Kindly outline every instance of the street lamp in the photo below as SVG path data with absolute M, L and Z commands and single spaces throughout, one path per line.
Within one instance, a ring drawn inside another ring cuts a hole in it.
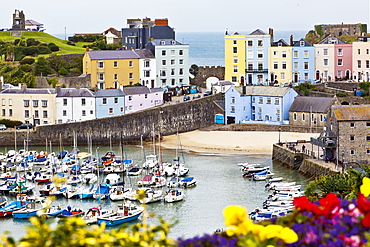
M 281 145 L 281 127 L 279 127 L 279 133 L 278 140 L 278 144 Z

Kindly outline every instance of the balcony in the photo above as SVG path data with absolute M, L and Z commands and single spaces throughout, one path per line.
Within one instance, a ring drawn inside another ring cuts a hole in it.
M 268 69 L 246 69 L 246 73 L 268 73 Z

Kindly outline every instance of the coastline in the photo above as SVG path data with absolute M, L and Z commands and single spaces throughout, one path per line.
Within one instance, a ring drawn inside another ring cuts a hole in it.
M 251 156 L 255 155 L 264 156 L 271 156 L 272 152 L 273 144 L 278 142 L 279 138 L 279 132 L 261 132 L 251 131 L 247 132 L 235 131 L 208 131 L 196 130 L 194 131 L 188 132 L 177 135 L 164 136 L 160 144 L 161 148 L 170 149 L 180 148 L 185 151 L 194 153 L 209 154 L 228 155 L 226 154 Z M 317 137 L 319 133 L 307 133 L 285 132 L 280 132 L 280 138 L 281 142 L 295 142 L 298 140 L 304 140 L 309 141 L 311 137 Z

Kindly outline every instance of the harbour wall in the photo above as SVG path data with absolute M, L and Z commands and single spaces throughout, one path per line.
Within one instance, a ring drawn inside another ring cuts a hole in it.
M 336 169 L 334 163 L 326 163 L 323 161 L 318 160 L 311 156 L 309 152 L 307 153 L 297 152 L 297 150 L 291 149 L 286 147 L 284 143 L 280 144 L 282 145 L 276 144 L 273 145 L 273 149 L 272 160 L 276 163 L 284 166 L 294 170 L 298 170 L 299 173 L 311 179 L 324 175 L 333 175 L 339 173 L 339 170 Z
M 39 146 L 45 145 L 50 142 L 53 146 L 58 145 L 62 142 L 64 146 L 67 145 L 73 146 L 75 138 L 79 146 L 88 144 L 88 140 L 92 140 L 93 144 L 109 145 L 110 143 L 117 144 L 124 138 L 125 143 L 135 144 L 140 143 L 141 137 L 151 139 L 150 135 L 153 131 L 163 136 L 172 134 L 190 131 L 209 126 L 214 123 L 215 113 L 219 113 L 223 111 L 212 101 L 223 99 L 222 93 L 173 105 L 165 105 L 125 115 L 119 116 L 65 124 L 61 124 L 38 126 L 36 130 L 27 132 L 27 130 L 17 131 L 0 132 L 0 146 L 15 146 L 15 138 L 19 146 L 22 146 L 27 139 L 32 145 Z

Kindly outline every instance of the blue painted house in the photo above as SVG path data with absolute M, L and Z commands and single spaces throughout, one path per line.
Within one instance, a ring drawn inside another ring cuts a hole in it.
M 125 102 L 124 93 L 119 89 L 107 89 L 105 90 L 99 90 L 95 92 L 96 110 L 95 109 L 97 119 L 102 118 L 115 116 L 124 115 L 125 113 Z
M 293 88 L 287 87 L 261 86 L 245 86 L 238 87 L 232 86 L 225 94 L 225 124 L 239 123 L 262 124 L 272 124 L 276 125 L 289 124 L 289 110 L 295 98 L 298 94 Z
M 293 75 L 292 79 L 293 83 L 299 84 L 303 82 L 313 82 L 315 75 L 315 51 L 314 47 L 309 42 L 302 38 L 298 41 L 293 41 L 292 48 L 292 71 Z
M 271 35 L 265 33 L 259 29 L 257 29 L 250 34 L 246 36 L 246 84 L 255 85 L 268 85 L 268 65 L 269 67 L 268 60 L 269 51 L 268 49 L 271 45 Z

